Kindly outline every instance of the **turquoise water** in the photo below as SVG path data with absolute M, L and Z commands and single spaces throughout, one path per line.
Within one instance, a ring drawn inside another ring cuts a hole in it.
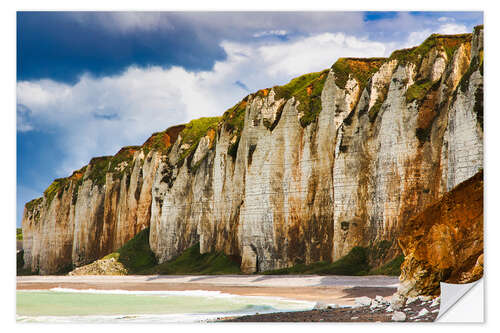
M 39 291 L 17 291 L 16 307 L 17 311 L 17 321 L 24 322 L 115 322 L 130 321 L 153 322 L 193 322 L 227 316 L 284 311 L 293 311 L 308 310 L 313 307 L 314 303 L 269 297 L 240 296 L 208 291 L 165 292 L 161 291 L 140 292 L 128 291 L 106 291 L 88 290 L 84 291 L 56 288 L 51 290 Z

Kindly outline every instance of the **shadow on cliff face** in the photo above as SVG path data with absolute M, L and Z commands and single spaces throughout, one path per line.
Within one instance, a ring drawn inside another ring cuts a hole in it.
M 382 241 L 366 247 L 354 246 L 349 253 L 335 262 L 317 262 L 309 264 L 297 264 L 291 267 L 269 271 L 259 272 L 259 274 L 269 275 L 304 274 L 335 275 L 357 276 L 372 275 L 389 275 L 398 276 L 400 273 L 400 266 L 404 258 L 400 255 L 392 259 L 386 255 L 387 251 L 391 247 L 391 243 L 386 241 Z M 371 266 L 370 262 L 385 262 L 380 259 L 385 259 L 386 264 L 380 266 Z

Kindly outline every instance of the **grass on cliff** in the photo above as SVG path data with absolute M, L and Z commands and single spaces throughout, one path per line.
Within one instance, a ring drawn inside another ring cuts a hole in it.
M 241 273 L 240 268 L 240 262 L 235 258 L 227 256 L 221 252 L 217 252 L 200 254 L 199 242 L 197 244 L 187 249 L 179 256 L 171 260 L 140 272 L 140 274 L 160 274 L 164 275 L 173 274 L 205 274 L 209 275 L 214 274 L 237 274 Z
M 121 262 L 127 270 L 129 274 L 136 274 L 145 269 L 155 266 L 157 262 L 153 252 L 151 250 L 149 244 L 149 227 L 140 232 L 133 238 L 127 242 L 120 248 L 117 251 L 106 256 L 102 259 L 107 259 L 114 258 Z
M 130 174 L 132 170 L 132 162 L 134 154 L 137 151 L 142 147 L 139 146 L 128 146 L 120 149 L 118 153 L 115 154 L 111 160 L 108 168 L 108 172 L 113 172 L 113 179 L 121 179 L 124 173 Z
M 211 129 L 215 130 L 217 126 L 221 119 L 221 117 L 204 117 L 190 121 L 188 124 L 187 124 L 180 134 L 182 138 L 181 144 L 190 144 L 189 148 L 184 151 L 179 158 L 177 162 L 177 166 L 179 167 L 183 164 L 185 159 L 191 156 L 195 153 L 197 147 L 200 141 L 207 133 Z
M 369 273 L 369 275 L 385 275 L 398 276 L 402 273 L 400 268 L 404 260 L 404 255 L 401 254 L 386 264 L 378 268 L 372 269 Z
M 463 43 L 470 42 L 473 34 L 467 33 L 465 34 L 449 35 L 433 34 L 426 39 L 423 43 L 416 47 L 394 51 L 390 56 L 389 59 L 396 59 L 400 64 L 415 63 L 419 67 L 421 62 L 424 57 L 432 48 L 436 47 L 445 51 L 449 62 L 457 48 Z
M 322 109 L 321 102 L 321 95 L 329 70 L 329 68 L 320 72 L 306 74 L 293 79 L 286 85 L 273 87 L 275 94 L 275 100 L 282 98 L 288 99 L 294 97 L 299 103 L 297 109 L 302 115 L 300 122 L 302 127 L 306 127 L 317 119 L 318 116 Z
M 436 83 L 426 79 L 422 80 L 420 80 L 416 82 L 407 89 L 406 96 L 406 103 L 410 103 L 414 101 L 415 100 L 419 102 L 422 101 L 429 91 L 432 90 L 433 86 Z M 437 81 L 437 84 L 439 84 L 439 81 Z
M 16 228 L 16 240 L 23 240 L 22 228 Z
M 330 275 L 348 275 L 352 276 L 375 275 L 400 275 L 400 267 L 404 259 L 405 258 L 401 255 L 397 257 L 388 263 L 378 268 L 370 267 L 369 262 L 370 251 L 373 251 L 373 249 L 358 246 L 351 249 L 349 253 L 335 262 L 325 262 L 325 261 L 308 264 L 298 264 L 288 268 L 267 271 L 260 273 L 267 275 L 307 274 Z
M 318 262 L 307 265 L 305 264 L 298 264 L 292 267 L 268 271 L 262 272 L 262 274 L 274 275 L 289 274 L 309 274 L 332 275 L 367 275 L 370 268 L 368 264 L 368 256 L 367 249 L 362 247 L 354 247 L 347 255 L 332 263 L 330 262 Z
M 170 139 L 167 133 L 167 129 L 165 131 L 153 133 L 143 145 L 141 148 L 143 149 L 145 155 L 147 156 L 150 151 L 153 150 L 160 152 L 162 154 L 166 154 L 170 145 L 169 139 Z
M 371 77 L 378 71 L 380 67 L 387 59 L 385 58 L 339 58 L 332 67 L 335 74 L 335 83 L 340 88 L 344 90 L 350 75 L 357 81 L 360 87 L 360 91 L 362 91 Z
M 149 227 L 139 233 L 115 252 L 104 257 L 103 259 L 107 259 L 114 258 L 123 264 L 129 274 L 160 274 L 164 275 L 173 274 L 236 274 L 240 273 L 240 262 L 235 258 L 230 257 L 220 252 L 200 254 L 200 250 L 199 243 L 187 249 L 179 256 L 165 263 L 159 264 L 149 246 Z
M 244 123 L 245 112 L 247 104 L 248 96 L 242 100 L 232 107 L 225 111 L 222 117 L 222 121 L 227 131 L 232 132 L 237 132 L 241 133 L 242 129 L 243 129 Z

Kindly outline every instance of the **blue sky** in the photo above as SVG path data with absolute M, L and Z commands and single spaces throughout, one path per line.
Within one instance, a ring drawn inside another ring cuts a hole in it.
M 153 132 L 203 116 L 219 115 L 249 93 L 262 88 L 284 83 L 301 74 L 328 68 L 341 56 L 387 56 L 395 49 L 417 45 L 433 32 L 453 34 L 472 31 L 473 26 L 483 23 L 482 12 L 210 12 L 17 12 L 17 223 L 19 227 L 24 203 L 41 195 L 54 178 L 64 177 L 87 163 L 91 157 L 114 154 L 121 146 L 142 144 Z

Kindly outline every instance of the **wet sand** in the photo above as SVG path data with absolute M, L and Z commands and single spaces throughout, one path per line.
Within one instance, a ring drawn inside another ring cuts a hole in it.
M 44 290 L 54 288 L 89 289 L 106 290 L 151 291 L 172 291 L 195 290 L 220 291 L 220 292 L 244 296 L 262 296 L 281 297 L 289 299 L 324 302 L 329 304 L 348 305 L 353 305 L 356 297 L 366 296 L 373 298 L 377 295 L 388 297 L 395 293 L 399 282 L 397 277 L 379 276 L 365 276 L 361 277 L 349 276 L 286 275 L 281 276 L 255 275 L 225 275 L 213 276 L 207 275 L 159 276 L 154 276 L 17 276 L 17 290 Z

